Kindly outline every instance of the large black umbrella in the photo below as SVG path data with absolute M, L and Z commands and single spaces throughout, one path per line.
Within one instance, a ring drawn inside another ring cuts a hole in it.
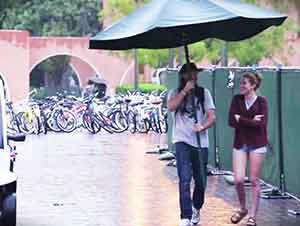
M 236 41 L 245 39 L 255 35 L 273 25 L 277 26 L 281 24 L 287 17 L 272 11 L 266 10 L 253 5 L 242 2 L 238 0 L 153 0 L 113 25 L 107 28 L 90 39 L 90 49 L 122 50 L 137 48 L 147 48 L 151 49 L 172 48 L 185 45 L 209 38 L 216 38 L 228 41 Z

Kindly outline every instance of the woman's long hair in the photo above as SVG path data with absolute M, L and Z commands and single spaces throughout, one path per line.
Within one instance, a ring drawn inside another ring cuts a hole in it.
M 199 109 L 200 109 L 199 105 L 204 102 L 204 95 L 203 88 L 198 86 L 199 85 L 195 84 L 195 88 L 192 95 L 196 95 L 195 96 L 197 99 L 196 107 Z M 189 95 L 191 95 L 192 94 L 187 94 L 184 98 L 184 99 L 180 105 L 175 112 L 175 113 L 179 112 L 182 114 L 186 113 L 187 111 L 186 106 L 187 108 L 187 100 Z M 184 88 L 186 84 L 189 80 L 186 80 L 182 74 L 180 72 L 179 75 L 179 85 L 177 89 L 178 91 L 178 93 Z

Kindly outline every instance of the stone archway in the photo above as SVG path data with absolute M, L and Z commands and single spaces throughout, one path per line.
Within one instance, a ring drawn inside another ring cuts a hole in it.
M 80 95 L 88 83 L 89 78 L 97 74 L 101 77 L 103 75 L 98 72 L 97 68 L 95 67 L 86 60 L 74 55 L 70 55 L 66 53 L 67 54 L 52 54 L 44 57 L 40 59 L 31 66 L 29 73 L 30 89 L 34 88 L 34 90 L 38 91 L 38 96 L 51 95 L 55 95 L 55 93 L 60 92 L 77 96 Z M 50 74 L 45 69 L 45 67 L 39 67 L 48 60 L 52 66 L 53 70 L 58 72 L 54 78 L 52 72 L 50 72 L 51 77 L 46 76 Z M 65 57 L 67 57 L 68 61 L 66 65 L 62 68 L 60 64 L 61 60 L 67 60 Z
M 79 83 L 82 86 L 86 85 L 88 80 L 88 78 L 86 75 L 80 76 L 81 73 L 79 72 L 80 70 L 78 66 L 78 60 L 74 60 L 74 59 L 78 59 L 83 62 L 90 67 L 94 73 L 92 74 L 96 74 L 102 76 L 102 72 L 101 74 L 98 69 L 92 64 L 90 63 L 86 60 L 79 56 L 68 54 L 70 53 L 55 53 L 57 54 L 52 54 L 45 56 L 44 57 L 40 59 L 31 66 L 29 70 L 29 77 L 31 73 L 39 64 L 40 64 L 44 61 L 50 58 L 58 56 L 62 56 L 62 55 L 66 56 L 70 56 L 71 58 L 70 62 L 70 66 L 74 71 L 78 77 Z

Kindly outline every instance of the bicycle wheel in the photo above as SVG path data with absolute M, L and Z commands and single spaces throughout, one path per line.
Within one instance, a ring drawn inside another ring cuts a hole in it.
M 57 115 L 56 119 L 58 127 L 63 131 L 69 133 L 75 130 L 76 128 L 76 123 L 77 125 L 76 119 L 72 112 L 68 110 L 63 110 Z
M 130 111 L 127 116 L 127 120 L 129 128 L 128 128 L 131 133 L 135 133 L 137 130 L 136 116 L 134 112 L 132 111 Z
M 107 132 L 111 134 L 115 133 L 114 132 L 112 128 L 112 119 L 103 115 L 102 114 L 101 112 L 100 114 L 96 114 L 94 115 L 94 119 L 100 126 L 102 128 Z
M 142 120 L 137 120 L 137 124 L 136 122 L 137 127 L 137 131 L 141 133 L 148 133 L 150 129 L 151 125 L 150 127 L 150 123 L 148 119 L 144 119 Z
M 52 113 L 51 114 L 47 120 L 47 127 L 51 129 L 53 131 L 57 132 L 61 132 L 62 130 L 58 127 L 56 118 L 59 113 L 59 109 L 53 109 Z
M 82 117 L 84 127 L 91 133 L 94 134 L 98 133 L 101 129 L 101 127 L 99 123 L 94 119 L 93 115 L 87 112 L 85 112 Z
M 19 120 L 20 124 L 19 128 L 22 133 L 30 134 L 34 132 L 36 128 L 37 121 L 36 117 L 32 119 L 30 119 L 26 116 L 25 112 L 21 112 L 17 114 L 16 118 Z
M 161 132 L 162 133 L 167 133 L 168 131 L 168 125 L 167 118 L 163 118 L 165 119 L 159 121 L 158 126 L 159 124 L 159 129 Z
M 110 129 L 114 132 L 119 133 L 121 133 L 127 130 L 129 126 L 128 123 L 128 121 L 125 115 L 120 111 L 114 111 L 107 117 L 111 119 Z
M 21 132 L 20 127 L 20 123 L 17 119 L 16 117 L 12 118 L 8 118 L 7 121 L 7 128 L 10 132 L 11 130 L 11 133 L 19 133 Z
M 159 121 L 155 118 L 158 116 L 156 116 L 153 114 L 152 114 L 149 121 L 150 126 L 150 130 L 151 128 L 154 132 L 159 133 L 161 133 L 159 126 Z

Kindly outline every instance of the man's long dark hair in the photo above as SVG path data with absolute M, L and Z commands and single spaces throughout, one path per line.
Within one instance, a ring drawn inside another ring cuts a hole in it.
M 203 108 L 204 98 L 204 95 L 203 88 L 198 86 L 199 85 L 195 84 L 195 88 L 192 92 L 192 94 L 189 94 L 184 97 L 184 99 L 180 105 L 176 110 L 175 113 L 179 112 L 182 114 L 186 113 L 187 111 L 186 106 L 187 108 L 187 99 L 189 95 L 195 95 L 195 96 L 197 99 L 196 107 L 199 109 L 199 104 L 201 104 Z M 186 80 L 183 75 L 184 74 L 179 73 L 179 85 L 177 89 L 178 91 L 178 93 L 184 88 L 186 84 L 189 80 Z M 205 109 L 201 109 L 203 110 Z

